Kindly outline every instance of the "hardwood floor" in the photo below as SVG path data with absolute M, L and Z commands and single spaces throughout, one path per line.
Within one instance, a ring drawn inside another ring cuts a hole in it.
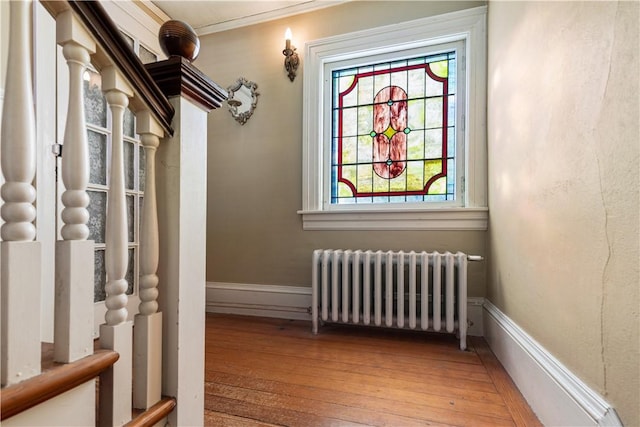
M 205 424 L 209 426 L 426 426 L 537 426 L 541 425 L 483 339 L 471 338 L 467 352 L 459 351 L 457 339 L 451 335 L 345 326 L 324 325 L 317 336 L 312 335 L 310 322 L 265 318 L 207 314 L 206 339 Z

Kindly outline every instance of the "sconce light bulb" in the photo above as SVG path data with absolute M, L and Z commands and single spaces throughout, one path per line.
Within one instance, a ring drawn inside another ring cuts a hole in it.
M 291 45 L 292 34 L 290 28 L 287 28 L 285 32 L 285 35 L 286 49 L 289 50 Z
M 291 40 L 292 36 L 290 28 L 287 28 L 285 34 L 285 41 L 286 43 L 285 48 L 282 53 L 285 57 L 285 68 L 288 74 L 289 78 L 293 83 L 299 63 L 299 58 L 296 52 L 296 48 L 291 46 Z

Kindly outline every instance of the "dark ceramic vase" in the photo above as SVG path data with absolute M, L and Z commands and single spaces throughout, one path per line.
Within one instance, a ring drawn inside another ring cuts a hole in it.
M 196 59 L 199 53 L 200 43 L 197 35 L 191 26 L 181 21 L 173 20 L 168 20 L 160 28 L 158 37 L 160 46 L 163 52 L 168 56 L 181 56 L 192 62 Z

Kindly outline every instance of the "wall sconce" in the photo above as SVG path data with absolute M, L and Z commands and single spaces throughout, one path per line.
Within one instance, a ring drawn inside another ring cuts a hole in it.
M 298 67 L 299 63 L 299 58 L 295 47 L 291 45 L 291 41 L 292 35 L 290 28 L 287 28 L 285 35 L 285 48 L 282 53 L 285 57 L 284 65 L 289 77 L 290 81 L 293 82 L 296 76 L 296 71 Z

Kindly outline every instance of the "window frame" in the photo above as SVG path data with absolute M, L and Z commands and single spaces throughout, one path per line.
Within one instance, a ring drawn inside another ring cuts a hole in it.
M 453 119 L 455 134 L 455 190 L 456 200 L 452 200 L 433 202 L 408 202 L 404 204 L 397 202 L 384 203 L 366 202 L 358 203 L 357 209 L 366 211 L 380 209 L 389 209 L 388 205 L 404 209 L 429 209 L 435 206 L 442 208 L 463 206 L 462 182 L 464 174 L 464 155 L 459 155 L 464 152 L 464 127 L 460 125 L 464 117 L 466 99 L 464 79 L 457 79 L 454 91 L 456 98 L 456 107 Z M 384 54 L 372 55 L 362 58 L 352 58 L 347 60 L 327 62 L 324 63 L 324 75 L 332 76 L 334 70 L 346 69 L 379 64 L 419 57 L 425 57 L 453 51 L 458 58 L 464 57 L 464 43 L 460 41 L 424 46 L 400 52 L 388 52 Z M 324 89 L 324 104 L 330 107 L 324 109 L 323 135 L 330 135 L 324 140 L 323 155 L 323 172 L 332 167 L 333 139 L 333 101 L 333 90 Z M 343 204 L 332 203 L 332 172 L 323 175 L 323 211 L 347 211 L 354 210 L 354 204 L 349 203 Z M 384 197 L 395 197 L 392 195 L 380 195 Z M 444 128 L 442 132 L 448 132 Z M 461 62 L 456 58 L 457 63 Z
M 303 98 L 303 190 L 302 209 L 298 212 L 302 217 L 304 230 L 422 230 L 429 229 L 448 230 L 486 230 L 488 215 L 487 201 L 486 146 L 486 6 L 475 8 L 312 41 L 306 44 Z M 464 135 L 464 151 L 456 154 L 463 157 L 464 167 L 461 192 L 462 198 L 457 205 L 433 203 L 396 203 L 368 205 L 355 204 L 327 206 L 325 185 L 328 181 L 329 168 L 325 162 L 330 151 L 331 124 L 326 122 L 326 111 L 332 107 L 327 104 L 327 92 L 331 92 L 331 73 L 327 73 L 327 64 L 344 62 L 353 60 L 366 62 L 368 58 L 394 52 L 428 48 L 453 42 L 463 42 L 465 56 L 461 62 L 465 68 L 464 84 L 466 96 L 462 120 L 458 124 L 457 135 Z

